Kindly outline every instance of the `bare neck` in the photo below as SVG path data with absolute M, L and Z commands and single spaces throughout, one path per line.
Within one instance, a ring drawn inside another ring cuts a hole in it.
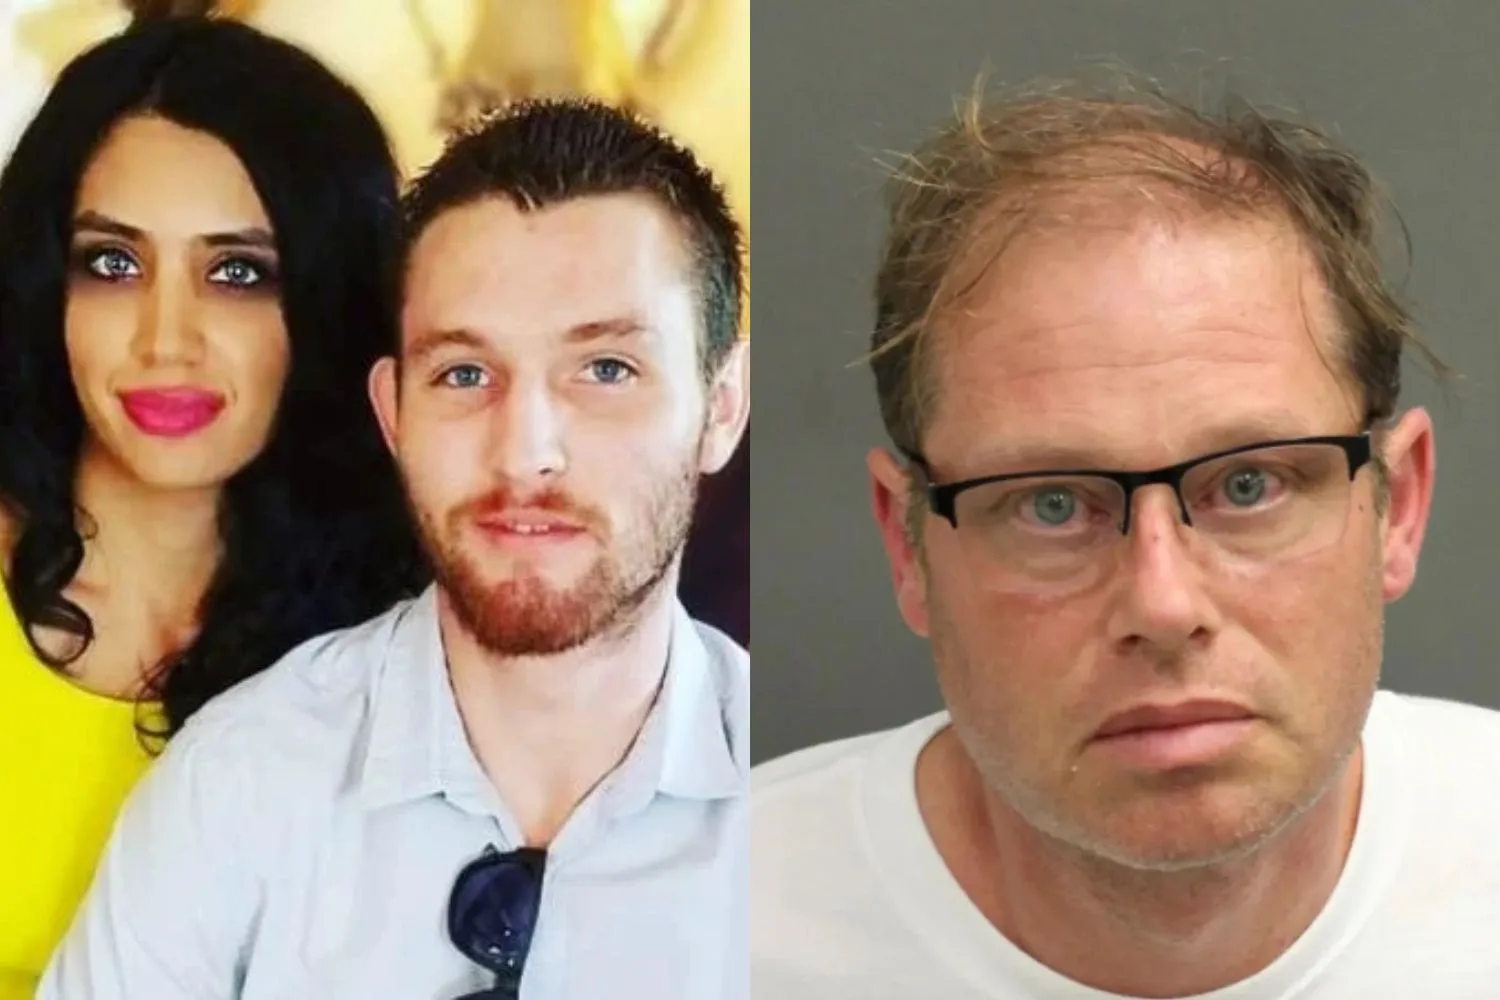
M 581 800 L 627 756 L 659 691 L 666 667 L 675 605 L 675 572 L 666 578 L 625 629 L 597 637 L 569 653 L 545 657 L 503 658 L 487 653 L 459 623 L 440 590 L 438 596 L 440 622 L 452 685 L 469 740 L 480 764 L 518 822 L 528 844 L 545 845 L 553 839 Z
M 86 448 L 75 477 L 75 500 L 86 515 L 85 558 L 74 582 L 86 592 L 105 592 L 111 602 L 128 601 L 156 614 L 181 619 L 188 625 L 222 558 L 218 519 L 219 488 L 163 490 L 142 483 L 101 452 Z
M 146 693 L 158 678 L 150 676 L 160 663 L 192 641 L 198 629 L 200 605 L 223 555 L 218 523 L 219 488 L 171 490 L 152 487 L 137 480 L 103 452 L 86 446 L 75 475 L 75 503 L 84 513 L 79 529 L 84 539 L 83 561 L 64 593 L 87 613 L 94 628 L 93 640 L 68 665 L 75 684 L 101 695 L 132 700 Z M 60 656 L 74 656 L 78 637 L 45 628 L 37 630 L 38 641 L 55 647 Z
M 1222 866 L 1179 873 L 1140 872 L 1103 861 L 1039 833 L 983 785 L 950 729 L 933 739 L 918 761 L 917 784 L 923 817 L 945 862 L 978 908 L 1011 941 L 1047 967 L 1091 987 L 1124 995 L 1161 998 L 1196 995 L 1225 987 L 1269 966 L 1308 928 L 1333 892 L 1352 841 L 1362 782 L 1363 752 L 1356 753 L 1320 800 L 1253 855 Z

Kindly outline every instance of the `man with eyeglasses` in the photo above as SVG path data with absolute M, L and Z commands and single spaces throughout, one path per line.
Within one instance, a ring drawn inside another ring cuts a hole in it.
M 748 995 L 748 654 L 722 633 L 689 617 L 676 591 L 699 479 L 727 464 L 748 421 L 748 357 L 740 331 L 743 240 L 718 184 L 688 151 L 628 113 L 583 100 L 516 104 L 457 139 L 408 192 L 401 344 L 370 373 L 372 405 L 398 462 L 437 582 L 430 591 L 364 626 L 315 640 L 193 717 L 126 807 L 81 914 L 42 983 L 42 1000 L 396 1000 L 632 998 L 700 1000 Z
M 1411 319 L 1382 278 L 1375 238 L 1378 203 L 1366 168 L 1319 131 L 1252 112 L 1206 114 L 1144 89 L 1121 94 L 1048 89 L 976 100 L 904 163 L 893 181 L 871 360 L 891 448 L 868 457 L 873 503 L 903 620 L 929 642 L 946 710 L 905 727 L 805 750 L 760 766 L 752 777 L 752 984 L 764 1000 L 1104 1000 L 1147 997 L 1229 1000 L 1474 1000 L 1500 988 L 1500 713 L 1379 689 L 1383 610 L 1412 586 L 1434 489 L 1434 427 L 1425 411 L 1397 409 L 1401 354 L 1417 342 Z

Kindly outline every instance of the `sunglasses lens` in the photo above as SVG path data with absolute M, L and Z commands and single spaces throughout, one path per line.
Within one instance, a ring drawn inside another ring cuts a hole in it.
M 529 949 L 540 900 L 541 880 L 539 870 L 523 861 L 503 856 L 489 856 L 467 868 L 455 887 L 452 899 L 450 928 L 454 942 L 470 959 L 495 972 L 519 972 Z

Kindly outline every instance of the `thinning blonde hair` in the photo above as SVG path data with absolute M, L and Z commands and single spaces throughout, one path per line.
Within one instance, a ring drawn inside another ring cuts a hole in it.
M 1047 219 L 1065 224 L 1135 210 L 1145 201 L 1235 217 L 1282 219 L 1291 224 L 1313 257 L 1330 294 L 1342 335 L 1332 362 L 1357 390 L 1366 427 L 1392 417 L 1400 391 L 1402 350 L 1413 346 L 1442 377 L 1449 371 L 1425 344 L 1381 264 L 1384 220 L 1393 218 L 1405 245 L 1405 227 L 1369 171 L 1325 132 L 1230 98 L 1214 113 L 1169 97 L 1153 82 L 1117 73 L 1104 88 L 1074 82 L 1032 85 L 1009 93 L 991 94 L 982 81 L 934 136 L 897 162 L 888 185 L 889 226 L 876 279 L 876 320 L 868 360 L 874 372 L 882 419 L 895 447 L 912 459 L 920 456 L 922 437 L 938 391 L 931 361 L 942 330 L 968 294 L 997 264 L 1012 238 Z

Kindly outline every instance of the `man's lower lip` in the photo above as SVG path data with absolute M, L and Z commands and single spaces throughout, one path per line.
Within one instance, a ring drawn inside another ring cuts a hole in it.
M 1094 739 L 1090 748 L 1107 755 L 1117 762 L 1133 766 L 1161 769 L 1209 764 L 1232 751 L 1252 735 L 1257 719 L 1239 719 L 1210 721 L 1179 726 L 1146 729 Z
M 576 539 L 585 533 L 578 528 L 552 529 L 541 531 L 521 531 L 501 526 L 479 523 L 478 527 L 488 536 L 498 540 L 513 542 L 558 542 Z

